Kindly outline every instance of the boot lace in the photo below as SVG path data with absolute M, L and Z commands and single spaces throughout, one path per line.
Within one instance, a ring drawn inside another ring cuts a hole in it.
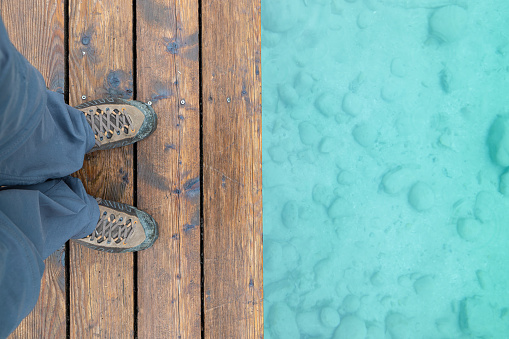
M 112 110 L 107 107 L 104 111 L 99 108 L 95 110 L 91 109 L 87 111 L 83 111 L 87 120 L 92 127 L 95 137 L 95 145 L 100 146 L 106 137 L 106 140 L 111 139 L 114 134 L 120 135 L 122 133 L 127 136 L 131 130 L 133 132 L 135 131 L 130 129 L 132 121 L 130 116 L 124 112 L 124 107 L 121 112 L 117 109 Z
M 87 237 L 90 241 L 94 241 L 101 245 L 105 240 L 108 245 L 112 242 L 118 244 L 122 242 L 125 246 L 127 240 L 133 233 L 133 223 L 132 219 L 125 219 L 122 217 L 118 217 L 105 211 L 102 214 L 95 230 Z

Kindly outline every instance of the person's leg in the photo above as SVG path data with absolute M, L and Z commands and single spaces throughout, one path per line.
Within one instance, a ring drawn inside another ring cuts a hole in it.
M 94 146 L 95 140 L 93 131 L 82 112 L 65 104 L 62 95 L 57 93 L 46 90 L 43 77 L 14 47 L 9 40 L 4 26 L 0 17 L 0 186 L 15 185 L 27 185 L 42 182 L 48 179 L 66 176 L 82 168 L 84 154 Z
M 95 199 L 87 194 L 79 180 L 71 177 L 67 177 L 61 180 L 52 180 L 36 185 L 12 188 L 0 190 L 0 338 L 5 337 L 15 329 L 24 317 L 28 315 L 35 305 L 39 296 L 40 282 L 44 267 L 43 260 L 60 247 L 71 238 L 81 239 L 92 233 L 96 226 L 100 215 L 98 204 Z
M 46 105 L 46 90 L 44 81 L 41 74 L 35 70 L 15 48 L 9 40 L 5 27 L 0 16 L 0 159 L 4 159 L 15 151 L 30 135 L 39 123 L 42 117 L 40 113 Z
M 94 146 L 95 140 L 92 130 L 81 112 L 68 110 L 60 94 L 48 91 L 47 100 L 48 104 L 42 113 L 41 122 L 26 141 L 16 149 L 14 153 L 4 159 L 0 159 L 0 185 L 28 185 L 38 183 L 50 179 L 63 177 L 79 170 L 82 166 L 85 153 Z
M 116 98 L 105 98 L 83 103 L 76 108 L 66 105 L 61 94 L 46 90 L 43 77 L 14 47 L 10 41 L 0 16 L 0 186 L 19 185 L 29 185 L 68 175 L 82 168 L 84 155 L 90 151 L 103 150 L 128 145 L 143 139 L 153 132 L 157 125 L 157 116 L 150 106 L 141 102 Z

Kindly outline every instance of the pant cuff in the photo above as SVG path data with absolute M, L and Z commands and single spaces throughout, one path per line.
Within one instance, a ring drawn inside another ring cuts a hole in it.
M 87 154 L 95 145 L 95 136 L 92 128 L 87 120 L 85 116 L 82 112 L 78 110 L 73 107 L 69 106 L 68 109 L 69 107 L 70 114 L 78 114 L 81 118 L 83 124 L 87 133 L 86 148 L 86 149 Z
M 97 226 L 100 217 L 100 213 L 98 204 L 95 198 L 89 195 L 87 197 L 89 200 L 88 204 L 90 213 L 90 223 L 83 229 L 78 233 L 71 238 L 73 239 L 80 239 L 85 237 L 91 234 Z

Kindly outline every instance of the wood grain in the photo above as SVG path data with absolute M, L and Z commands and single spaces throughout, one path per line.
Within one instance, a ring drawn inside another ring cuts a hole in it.
M 138 145 L 138 206 L 152 215 L 159 224 L 160 232 L 159 238 L 153 247 L 138 254 L 138 289 L 139 297 L 138 334 L 140 338 L 201 338 L 200 239 L 200 204 L 199 95 L 199 77 L 198 0 L 137 0 L 137 43 L 138 97 L 144 101 L 151 101 L 158 116 L 158 129 L 152 136 Z
M 0 11 L 11 40 L 16 47 L 43 75 L 49 89 L 63 93 L 65 76 L 64 45 L 64 0 L 2 0 L 0 4 Z M 66 331 L 65 276 L 65 267 L 62 261 L 64 255 L 63 250 L 59 250 L 45 260 L 45 270 L 41 284 L 41 289 L 38 302 L 33 311 L 22 322 L 8 338 L 64 338 Z
M 204 330 L 205 338 L 263 338 L 262 219 L 261 114 L 260 33 L 260 1 L 234 0 L 224 1 L 202 0 L 202 22 L 203 138 L 204 279 L 205 297 L 204 304 L 205 326 Z
M 133 92 L 132 75 L 133 54 L 132 49 L 132 23 L 133 19 L 132 4 L 123 0 L 77 0 L 69 2 L 69 79 L 70 101 L 73 106 L 85 101 L 105 97 L 115 97 L 130 98 Z M 134 307 L 133 254 L 111 254 L 94 251 L 71 242 L 70 251 L 70 338 L 128 338 L 134 336 Z M 86 156 L 84 166 L 78 176 L 83 182 L 89 194 L 116 201 L 133 204 L 133 163 L 132 146 L 113 150 L 96 152 Z
M 150 138 L 138 144 L 138 206 L 153 215 L 160 227 L 160 237 L 154 246 L 138 254 L 138 337 L 143 338 L 201 338 L 200 243 L 200 122 L 199 44 L 202 44 L 203 112 L 204 294 L 205 338 L 263 338 L 261 126 L 260 1 L 224 1 L 202 0 L 202 38 L 199 37 L 198 0 L 137 0 L 137 14 L 123 0 L 70 0 L 69 42 L 70 70 L 69 84 L 71 104 L 102 97 L 131 97 L 133 92 L 132 69 L 132 15 L 137 17 L 137 87 L 139 100 L 151 101 L 159 117 L 158 129 Z M 131 255 L 102 254 L 71 243 L 70 260 L 70 333 L 73 338 L 103 337 L 108 338 L 132 337 L 134 333 L 133 260 Z M 61 91 L 64 87 L 63 26 L 63 0 L 2 0 L 0 4 L 3 16 L 12 38 L 29 60 L 41 70 L 51 88 Z M 133 190 L 133 147 L 120 149 L 87 155 L 83 170 L 78 175 L 91 195 L 132 204 Z M 57 253 L 46 261 L 47 268 L 38 306 L 12 336 L 23 338 L 60 338 L 65 336 L 65 307 L 64 272 Z M 21 12 L 31 20 L 15 21 Z
M 9 339 L 20 338 L 20 339 L 37 338 L 64 338 L 66 333 L 66 323 L 65 286 L 65 270 L 64 247 L 51 255 L 45 260 L 45 270 L 41 285 L 41 289 L 38 302 L 32 312 L 25 318 L 14 332 L 9 337 Z
M 63 93 L 65 77 L 64 28 L 64 0 L 2 0 L 0 3 L 2 18 L 6 26 L 10 39 L 21 54 L 36 68 L 40 71 L 46 81 L 46 85 L 50 90 Z

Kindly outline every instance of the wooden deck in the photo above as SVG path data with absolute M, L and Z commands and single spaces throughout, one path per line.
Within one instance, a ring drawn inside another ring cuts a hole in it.
M 50 89 L 62 92 L 72 106 L 87 100 L 108 96 L 138 99 L 152 104 L 159 117 L 158 129 L 150 138 L 132 147 L 95 153 L 86 157 L 83 169 L 78 175 L 91 195 L 133 204 L 153 215 L 160 225 L 160 238 L 152 248 L 137 254 L 114 255 L 96 252 L 72 243 L 46 260 L 46 269 L 37 306 L 9 338 L 263 338 L 261 124 L 260 1 L 254 0 L 0 0 L 0 10 L 13 43 L 44 76 Z

